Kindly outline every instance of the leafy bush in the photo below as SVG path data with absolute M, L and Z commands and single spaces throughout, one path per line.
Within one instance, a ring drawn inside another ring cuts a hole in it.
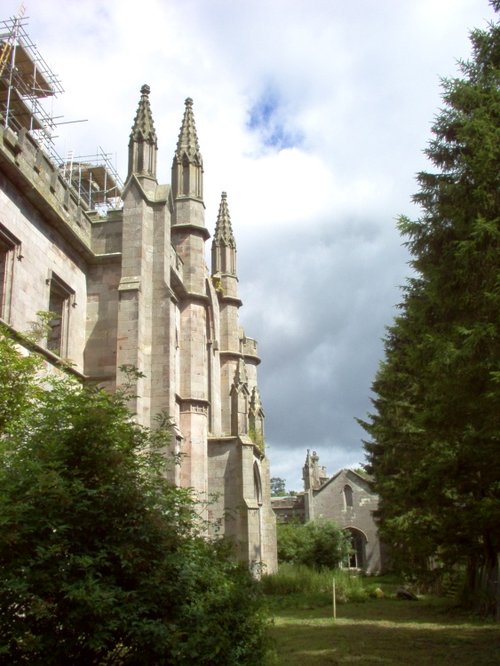
M 12 409 L 9 394 L 0 390 L 0 523 L 3 529 L 0 544 L 0 662 L 12 664 L 97 664 L 186 665 L 190 664 L 232 666 L 236 664 L 255 666 L 265 663 L 267 623 L 263 615 L 259 587 L 247 571 L 231 561 L 225 543 L 208 543 L 203 537 L 205 526 L 198 524 L 192 492 L 174 487 L 167 482 L 164 452 L 169 440 L 163 423 L 154 433 L 135 425 L 127 410 L 127 394 L 112 395 L 91 387 L 83 387 L 68 378 L 44 379 L 50 390 L 42 390 L 34 378 L 35 366 L 26 362 L 9 339 L 0 335 L 0 368 L 10 367 L 11 390 L 20 396 Z
M 0 365 L 0 435 L 7 427 L 9 423 L 13 423 L 36 397 L 38 390 L 36 383 L 32 381 L 36 371 L 40 365 L 40 359 L 34 355 L 21 355 L 13 342 L 0 325 L 1 348 Z
M 303 524 L 297 523 L 279 524 L 277 532 L 278 540 L 278 558 L 280 562 L 287 562 L 321 568 L 335 568 L 340 564 L 350 551 L 350 542 L 348 536 L 332 522 L 319 520 Z

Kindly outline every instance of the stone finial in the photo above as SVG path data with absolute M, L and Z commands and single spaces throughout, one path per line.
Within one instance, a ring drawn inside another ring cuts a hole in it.
M 130 140 L 138 142 L 144 141 L 156 146 L 157 144 L 157 140 L 149 99 L 149 95 L 151 91 L 150 86 L 145 84 L 140 88 L 141 97 L 132 128 Z
M 150 89 L 149 85 L 145 84 L 140 88 L 141 96 L 131 132 L 129 143 L 128 178 L 134 173 L 137 177 L 144 177 L 156 180 L 157 152 L 157 139 L 153 121 L 149 99 Z
M 182 123 L 179 134 L 175 156 L 180 163 L 185 157 L 189 162 L 198 166 L 202 166 L 202 159 L 199 146 L 193 111 L 193 100 L 189 96 L 185 101 L 185 109 Z
M 236 245 L 233 233 L 229 211 L 227 201 L 227 192 L 222 192 L 221 198 L 215 230 L 214 239 L 214 243 L 235 249 Z
M 227 196 L 226 192 L 222 192 L 218 214 L 212 246 L 212 274 L 219 273 L 228 276 L 232 276 L 236 277 L 236 246 L 231 223 L 227 201 Z M 236 297 L 236 292 L 231 294 Z

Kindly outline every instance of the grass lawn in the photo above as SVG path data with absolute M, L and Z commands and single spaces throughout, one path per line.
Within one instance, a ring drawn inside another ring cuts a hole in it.
M 278 657 L 277 664 L 284 666 L 317 666 L 337 664 L 359 664 L 365 666 L 397 664 L 404 666 L 496 666 L 500 664 L 500 626 L 492 622 L 479 621 L 452 609 L 449 602 L 438 600 L 403 601 L 394 599 L 380 599 L 363 602 L 346 603 L 337 606 L 337 620 L 333 621 L 331 607 L 292 609 L 275 609 L 272 632 Z

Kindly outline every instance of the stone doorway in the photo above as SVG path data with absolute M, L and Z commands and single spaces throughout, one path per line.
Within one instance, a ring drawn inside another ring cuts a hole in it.
M 345 568 L 364 570 L 366 567 L 366 537 L 363 532 L 355 528 L 350 527 L 345 530 L 348 534 L 351 544 L 351 553 L 348 555 L 344 564 Z

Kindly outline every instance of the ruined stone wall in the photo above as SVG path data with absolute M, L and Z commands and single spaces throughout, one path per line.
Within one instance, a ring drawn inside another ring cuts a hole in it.
M 373 514 L 378 506 L 378 496 L 372 489 L 369 483 L 350 470 L 342 470 L 312 495 L 312 502 L 314 506 L 314 519 L 325 519 L 333 521 L 341 528 L 353 528 L 360 531 L 366 537 L 365 550 L 365 567 L 368 573 L 380 572 L 382 565 L 377 526 Z M 345 489 L 347 485 L 352 491 L 352 507 L 346 502 Z

